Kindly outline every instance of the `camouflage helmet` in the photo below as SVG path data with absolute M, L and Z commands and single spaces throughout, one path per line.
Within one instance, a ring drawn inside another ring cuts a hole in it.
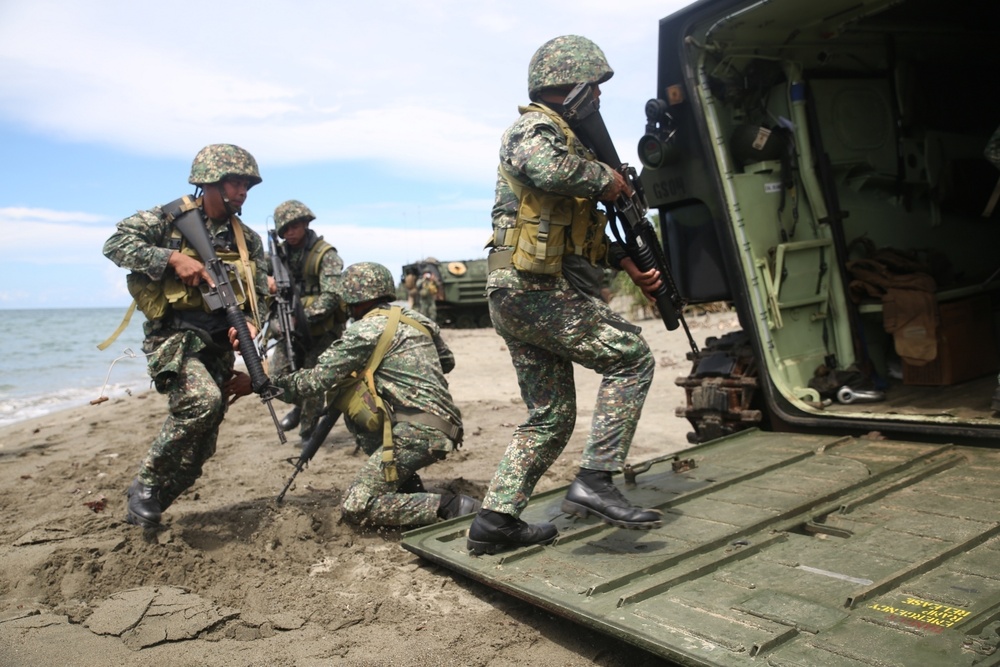
M 341 294 L 344 302 L 349 305 L 358 304 L 386 297 L 394 300 L 396 293 L 394 278 L 388 268 L 380 264 L 372 262 L 363 262 L 349 265 L 343 273 L 341 280 Z
M 298 200 L 288 200 L 279 205 L 274 212 L 274 219 L 278 236 L 283 238 L 287 227 L 293 223 L 300 221 L 311 222 L 317 218 L 308 207 Z
M 529 64 L 528 83 L 529 97 L 535 101 L 543 90 L 556 87 L 570 86 L 582 83 L 600 84 L 611 78 L 614 73 L 600 48 L 593 42 L 585 37 L 574 35 L 567 35 L 554 38 L 541 46 L 534 54 Z
M 257 162 L 249 152 L 237 146 L 229 144 L 211 144 L 200 150 L 193 160 L 188 183 L 201 186 L 220 182 L 227 177 L 246 178 L 249 182 L 249 188 L 263 181 L 259 173 Z

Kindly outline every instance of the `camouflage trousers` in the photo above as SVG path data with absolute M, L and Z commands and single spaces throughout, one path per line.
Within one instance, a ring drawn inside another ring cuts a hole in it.
M 434 296 L 421 296 L 416 304 L 416 310 L 433 321 L 436 321 L 436 315 L 437 311 L 436 304 L 436 300 Z
M 323 415 L 325 408 L 325 394 L 320 394 L 299 398 L 294 404 L 301 409 L 299 433 L 302 438 L 306 438 L 310 434 L 319 418 Z M 312 346 L 296 355 L 297 369 L 313 368 L 317 363 L 319 357 L 339 336 L 335 330 L 312 338 Z M 282 338 L 273 349 L 270 361 L 270 370 L 272 374 L 283 374 L 291 372 L 291 363 L 288 358 L 286 346 Z
M 574 432 L 577 410 L 573 363 L 602 374 L 590 432 L 582 454 L 581 467 L 595 470 L 616 471 L 622 468 L 634 435 L 641 410 L 652 381 L 655 361 L 638 328 L 622 319 L 602 303 L 575 290 L 529 291 L 498 289 L 490 293 L 489 306 L 494 327 L 507 344 L 529 414 L 526 421 L 518 426 L 493 478 L 482 508 L 519 517 L 539 479 L 560 455 Z
M 168 396 L 169 414 L 141 464 L 138 477 L 143 484 L 160 488 L 160 504 L 164 509 L 201 476 L 204 463 L 215 453 L 219 428 L 227 408 L 221 387 L 231 373 L 233 365 L 233 354 L 215 355 L 202 351 L 196 354 L 181 353 L 176 360 L 176 373 L 166 380 L 157 380 L 157 389 Z
M 342 509 L 344 519 L 350 523 L 369 526 L 414 526 L 431 524 L 438 521 L 437 511 L 441 501 L 441 495 L 433 493 L 410 493 L 400 492 L 419 470 L 443 459 L 454 447 L 452 441 L 439 430 L 419 424 L 400 422 L 393 426 L 394 458 L 399 479 L 395 482 L 386 482 L 383 475 L 382 462 L 381 434 L 359 434 L 358 443 L 369 457 L 358 472 L 343 498 Z

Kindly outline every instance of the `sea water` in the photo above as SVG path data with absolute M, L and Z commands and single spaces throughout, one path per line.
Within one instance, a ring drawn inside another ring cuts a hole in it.
M 96 346 L 109 337 L 122 322 L 127 308 L 0 310 L 0 426 L 67 408 L 85 405 L 103 396 L 112 397 L 144 391 L 150 387 L 145 358 L 141 351 L 143 314 L 135 312 L 127 329 L 103 352 Z

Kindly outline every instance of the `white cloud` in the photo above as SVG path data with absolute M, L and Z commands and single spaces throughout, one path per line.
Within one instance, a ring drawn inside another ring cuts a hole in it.
M 544 40 L 570 31 L 590 36 L 601 44 L 620 77 L 640 84 L 632 91 L 609 84 L 605 100 L 609 124 L 630 145 L 643 128 L 642 105 L 655 86 L 657 20 L 682 2 L 471 2 L 447 0 L 435 3 L 372 2 L 346 10 L 343 2 L 242 3 L 238 8 L 190 1 L 161 4 L 110 0 L 99 3 L 14 0 L 0 9 L 0 113 L 37 131 L 76 141 L 106 143 L 135 153 L 187 157 L 192 149 L 220 139 L 251 145 L 259 160 L 280 164 L 364 158 L 437 170 L 444 176 L 479 179 L 492 167 L 497 139 L 523 100 L 528 58 Z M 608 104 L 616 91 L 627 104 Z M 629 110 L 618 125 L 616 109 Z

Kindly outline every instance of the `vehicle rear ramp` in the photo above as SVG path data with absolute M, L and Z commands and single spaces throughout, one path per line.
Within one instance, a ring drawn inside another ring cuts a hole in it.
M 561 533 L 555 544 L 475 557 L 466 552 L 468 516 L 405 533 L 402 546 L 424 558 L 551 611 L 685 665 L 861 666 L 1000 665 L 1000 538 L 1000 453 L 995 450 L 865 438 L 759 432 L 753 429 L 638 466 L 615 480 L 635 503 L 664 510 L 664 527 L 650 531 L 624 530 L 561 514 L 563 488 L 533 497 L 522 519 L 554 521 Z

